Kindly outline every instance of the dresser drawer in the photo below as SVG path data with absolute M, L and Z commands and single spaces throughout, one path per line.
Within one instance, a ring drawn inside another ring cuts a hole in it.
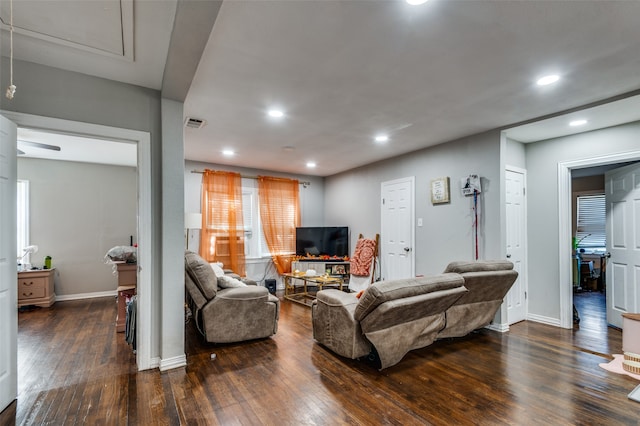
M 28 278 L 24 279 L 19 279 L 18 284 L 18 299 L 23 299 L 40 298 L 45 297 L 46 293 L 47 279 L 45 278 Z

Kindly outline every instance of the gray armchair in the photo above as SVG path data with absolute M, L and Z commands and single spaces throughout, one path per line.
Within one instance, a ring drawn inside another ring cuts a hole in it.
M 267 288 L 255 285 L 255 282 L 244 279 L 246 286 L 229 288 L 219 288 L 218 279 L 209 264 L 197 254 L 192 252 L 185 252 L 185 281 L 187 300 L 191 307 L 196 325 L 198 329 L 208 342 L 215 343 L 228 343 L 268 337 L 276 333 L 280 304 L 279 299 L 268 292 Z

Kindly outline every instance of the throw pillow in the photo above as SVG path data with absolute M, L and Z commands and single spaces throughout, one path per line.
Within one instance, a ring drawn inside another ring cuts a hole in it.
M 218 277 L 218 286 L 222 288 L 229 288 L 242 287 L 246 286 L 246 284 L 239 280 L 235 278 L 225 275 Z
M 376 255 L 375 250 L 376 247 L 375 240 L 361 238 L 357 240 L 355 252 L 351 259 L 350 268 L 351 275 L 362 276 L 369 276 L 372 263 Z
M 225 274 L 223 270 L 219 264 L 217 263 L 210 263 L 212 269 L 215 275 L 219 278 L 224 276 Z

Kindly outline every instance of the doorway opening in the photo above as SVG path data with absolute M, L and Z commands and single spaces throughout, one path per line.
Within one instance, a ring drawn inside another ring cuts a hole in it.
M 558 163 L 558 189 L 559 211 L 559 249 L 560 257 L 559 261 L 560 267 L 560 326 L 569 329 L 573 328 L 574 313 L 573 278 L 574 255 L 570 249 L 573 244 L 572 223 L 573 219 L 572 196 L 572 172 L 596 167 L 613 168 L 620 166 L 621 164 L 640 161 L 640 151 L 634 151 L 625 153 L 614 154 Z
M 602 329 L 602 324 L 606 329 L 606 294 L 605 290 L 606 246 L 606 233 L 605 172 L 618 166 L 615 163 L 610 165 L 572 170 L 571 176 L 572 192 L 571 200 L 572 216 L 572 275 L 574 318 L 574 329 Z
M 137 252 L 138 266 L 137 290 L 138 296 L 137 325 L 137 344 L 136 361 L 138 370 L 145 370 L 159 366 L 159 359 L 151 357 L 151 346 L 152 290 L 151 292 L 153 266 L 152 261 L 152 249 L 151 228 L 152 224 L 151 195 L 151 142 L 149 133 L 140 131 L 112 127 L 20 113 L 2 111 L 3 115 L 15 123 L 20 128 L 36 129 L 55 133 L 89 137 L 98 139 L 132 143 L 137 146 L 137 224 L 138 248 Z

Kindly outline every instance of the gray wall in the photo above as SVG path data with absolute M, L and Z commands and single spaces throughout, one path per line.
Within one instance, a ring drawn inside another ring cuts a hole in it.
M 576 135 L 527 144 L 525 148 L 528 177 L 528 233 L 528 253 L 529 275 L 528 279 L 529 297 L 529 313 L 556 321 L 560 320 L 559 291 L 560 293 L 559 256 L 570 255 L 571 248 L 567 246 L 567 253 L 559 253 L 559 244 L 558 229 L 559 225 L 558 208 L 558 163 L 617 153 L 623 153 L 640 149 L 640 122 L 624 125 Z
M 476 172 L 482 177 L 483 191 L 480 198 L 481 205 L 480 226 L 480 258 L 488 259 L 501 257 L 500 198 L 500 131 L 493 131 L 446 143 L 326 178 L 325 187 L 325 224 L 330 225 L 348 225 L 351 232 L 351 247 L 355 247 L 355 242 L 359 233 L 370 236 L 380 232 L 381 209 L 380 202 L 380 190 L 382 182 L 415 175 L 415 217 L 423 219 L 424 226 L 415 228 L 416 239 L 415 244 L 416 274 L 436 274 L 442 272 L 447 264 L 454 260 L 469 260 L 474 258 L 474 242 L 472 228 L 472 198 L 462 196 L 460 189 L 460 179 Z M 442 176 L 450 176 L 451 203 L 442 205 L 432 205 L 430 199 L 430 180 Z
M 18 178 L 28 180 L 30 187 L 30 243 L 39 246 L 39 252 L 32 257 L 31 265 L 42 267 L 44 256 L 52 256 L 56 270 L 55 291 L 57 296 L 68 297 L 96 292 L 115 292 L 118 280 L 113 275 L 111 266 L 104 263 L 104 256 L 109 249 L 118 245 L 129 245 L 131 234 L 136 239 L 136 221 L 137 173 L 135 168 L 128 167 L 26 158 L 18 158 Z
M 151 140 L 152 234 L 152 249 L 151 257 L 153 261 L 151 276 L 152 290 L 151 322 L 152 326 L 150 357 L 160 357 L 161 307 L 161 285 L 162 277 L 159 269 L 163 262 L 161 246 L 162 196 L 161 170 L 162 166 L 161 131 L 161 97 L 158 91 L 22 61 L 14 61 L 14 80 L 18 90 L 14 99 L 9 102 L 4 96 L 0 97 L 0 109 L 35 115 L 103 125 L 148 132 Z M 2 59 L 2 75 L 8 75 L 8 61 Z M 173 159 L 182 165 L 182 158 Z M 183 203 L 180 198 L 176 203 Z
M 526 163 L 525 144 L 506 138 L 506 149 L 505 160 L 507 166 L 512 166 L 517 167 L 522 169 L 526 169 Z

